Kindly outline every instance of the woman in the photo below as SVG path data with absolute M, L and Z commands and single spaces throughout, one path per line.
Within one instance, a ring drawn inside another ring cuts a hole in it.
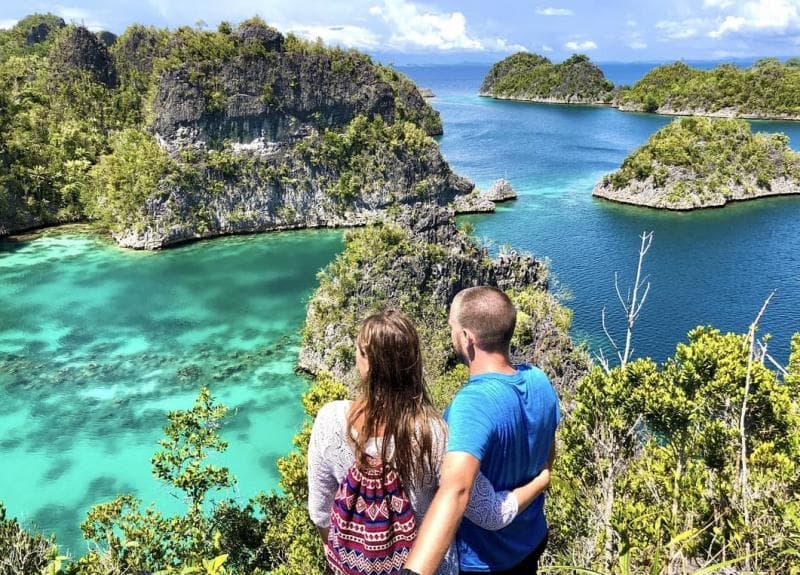
M 429 506 L 437 489 L 439 471 L 446 449 L 446 424 L 431 402 L 424 381 L 419 339 L 412 322 L 400 312 L 388 311 L 372 315 L 362 323 L 356 342 L 356 363 L 362 387 L 355 401 L 334 401 L 322 407 L 314 423 L 308 451 L 309 512 L 323 539 L 327 540 L 332 502 L 337 488 L 353 463 L 358 462 L 360 468 L 368 468 L 368 458 L 377 458 L 394 466 L 406 491 L 418 526 Z M 485 529 L 496 530 L 506 526 L 549 485 L 550 469 L 545 469 L 530 482 L 512 491 L 497 492 L 481 473 L 476 480 L 466 514 L 467 518 Z M 458 574 L 458 562 L 454 544 L 436 573 L 447 575 Z

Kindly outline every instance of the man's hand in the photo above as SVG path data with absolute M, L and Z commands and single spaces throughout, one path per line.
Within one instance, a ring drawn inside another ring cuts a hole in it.
M 459 525 L 463 517 L 469 500 L 472 487 L 480 468 L 480 461 L 471 454 L 464 452 L 451 452 L 446 454 L 443 462 L 439 487 L 432 503 L 425 515 L 414 545 L 404 567 L 422 575 L 432 575 L 441 562 L 447 550 L 455 537 Z

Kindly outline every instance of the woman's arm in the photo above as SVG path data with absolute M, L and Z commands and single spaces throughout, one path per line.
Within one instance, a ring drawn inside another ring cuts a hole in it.
M 551 471 L 555 456 L 555 441 L 553 441 L 548 461 L 542 471 L 528 483 L 518 487 L 512 491 L 516 498 L 519 506 L 518 513 L 523 511 L 544 491 L 548 488 L 551 478 Z
M 465 515 L 471 521 L 483 529 L 494 531 L 505 527 L 512 522 L 515 517 L 524 510 L 549 486 L 551 478 L 551 468 L 555 453 L 554 444 L 548 462 L 543 470 L 529 482 L 511 491 L 496 491 L 489 480 L 480 472 L 476 478 Z
M 326 539 L 330 521 L 331 506 L 339 483 L 334 475 L 332 463 L 329 459 L 331 452 L 328 448 L 331 440 L 339 435 L 336 431 L 335 404 L 326 404 L 318 413 L 312 428 L 309 444 L 307 459 L 308 467 L 308 510 L 312 521 L 317 527 L 324 541 Z

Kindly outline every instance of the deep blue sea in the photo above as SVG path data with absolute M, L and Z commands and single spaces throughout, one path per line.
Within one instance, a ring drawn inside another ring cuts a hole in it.
M 519 194 L 519 200 L 502 206 L 494 215 L 472 217 L 478 236 L 496 247 L 506 244 L 549 260 L 559 288 L 572 295 L 565 303 L 574 309 L 573 334 L 595 350 L 602 345 L 609 352 L 601 326 L 601 309 L 606 306 L 609 326 L 619 335 L 624 322 L 614 289 L 614 271 L 618 271 L 622 290 L 632 283 L 641 232 L 654 231 L 654 241 L 643 265 L 652 287 L 634 332 L 635 354 L 662 361 L 673 353 L 677 343 L 685 340 L 687 331 L 698 325 L 712 325 L 722 330 L 745 332 L 772 289 L 777 292 L 763 319 L 761 332 L 773 335 L 769 347 L 776 358 L 788 359 L 790 335 L 800 329 L 800 197 L 764 199 L 694 213 L 672 213 L 616 204 L 593 198 L 590 190 L 603 175 L 616 169 L 627 155 L 673 118 L 653 115 L 625 113 L 605 107 L 534 104 L 493 100 L 476 95 L 488 65 L 401 68 L 421 86 L 431 88 L 437 96 L 430 101 L 441 114 L 445 125 L 440 147 L 453 169 L 485 188 L 500 176 L 509 179 Z M 645 64 L 604 64 L 607 76 L 616 83 L 632 83 L 653 66 Z M 800 123 L 753 122 L 754 129 L 789 134 L 794 149 L 800 148 Z

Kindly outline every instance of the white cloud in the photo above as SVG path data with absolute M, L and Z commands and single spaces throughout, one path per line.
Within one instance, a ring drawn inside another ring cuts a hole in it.
M 697 18 L 691 18 L 680 21 L 660 21 L 656 23 L 655 27 L 663 33 L 664 37 L 671 40 L 691 38 L 698 35 L 701 29 L 708 25 L 707 21 Z
M 728 16 L 719 26 L 718 28 L 709 32 L 709 36 L 713 38 L 718 38 L 730 32 L 738 32 L 747 25 L 747 21 L 744 17 L 734 16 Z
M 4 19 L 0 20 L 0 29 L 9 29 L 13 27 L 18 21 L 19 20 L 11 19 Z
M 508 52 L 526 50 L 523 45 L 508 42 L 504 37 L 480 38 L 473 35 L 468 31 L 466 18 L 461 11 L 443 12 L 425 7 L 409 0 L 384 0 L 383 6 L 371 6 L 368 13 L 383 20 L 389 31 L 389 39 L 381 44 L 387 48 L 401 50 L 482 51 Z
M 704 8 L 716 8 L 725 9 L 735 4 L 733 0 L 704 0 L 703 3 Z
M 52 6 L 52 12 L 61 17 L 66 21 L 70 23 L 80 24 L 93 31 L 100 31 L 108 28 L 107 23 L 102 20 L 98 19 L 96 15 L 89 11 L 82 8 L 60 5 Z
M 381 45 L 380 39 L 375 33 L 368 29 L 359 26 L 347 25 L 326 26 L 322 25 L 295 25 L 286 30 L 308 39 L 313 40 L 320 38 L 327 44 L 334 44 L 344 46 L 351 48 L 368 49 L 374 49 Z
M 587 51 L 597 49 L 597 45 L 594 41 L 588 40 L 580 42 L 572 41 L 568 42 L 564 45 L 567 49 L 578 52 Z
M 571 9 L 548 7 L 544 8 L 537 8 L 535 12 L 539 15 L 548 16 L 571 16 L 575 14 Z
M 509 43 L 505 38 L 483 38 L 481 41 L 484 48 L 489 51 L 496 52 L 507 53 L 523 51 L 527 53 L 528 49 L 524 45 L 513 43 Z
M 462 12 L 445 12 L 423 11 L 417 4 L 404 0 L 386 0 L 378 15 L 388 24 L 391 30 L 390 44 L 396 48 L 416 48 L 446 50 L 483 50 L 484 48 L 480 40 L 469 35 L 466 28 L 466 18 Z
M 637 25 L 637 21 L 632 19 L 628 19 L 625 24 L 629 27 L 636 27 Z
M 552 52 L 553 50 L 553 48 L 546 44 L 543 44 L 540 48 L 541 51 L 544 52 Z
M 640 40 L 634 40 L 629 43 L 629 47 L 634 50 L 641 50 L 647 48 L 647 44 L 644 41 Z
M 713 38 L 719 38 L 731 34 L 783 34 L 800 31 L 800 3 L 796 0 L 755 0 L 738 4 L 732 13 L 726 15 L 715 29 L 711 30 L 708 35 Z M 725 5 L 729 8 L 733 3 Z

